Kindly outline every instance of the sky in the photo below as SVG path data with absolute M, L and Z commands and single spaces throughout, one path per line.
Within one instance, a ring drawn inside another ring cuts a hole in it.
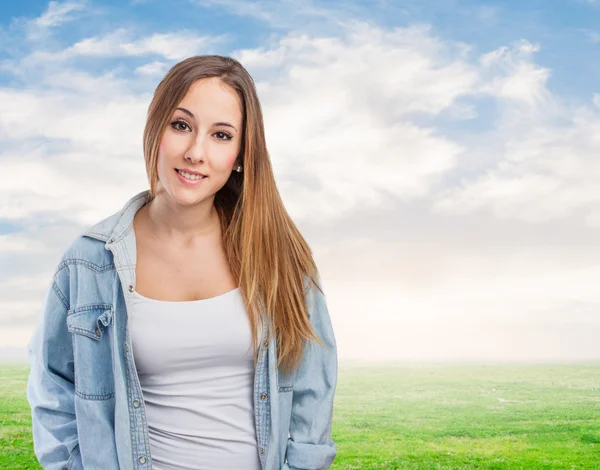
M 285 206 L 311 246 L 322 277 L 341 361 L 571 361 L 600 359 L 600 97 L 600 0 L 530 1 L 391 0 L 357 1 L 138 0 L 128 1 L 5 2 L 0 3 L 0 357 L 21 357 L 37 322 L 54 269 L 72 240 L 89 226 L 119 210 L 130 197 L 148 188 L 142 152 L 142 136 L 147 109 L 156 86 L 172 65 L 192 55 L 217 54 L 236 57 L 254 78 L 264 114 L 266 138 L 276 178 Z

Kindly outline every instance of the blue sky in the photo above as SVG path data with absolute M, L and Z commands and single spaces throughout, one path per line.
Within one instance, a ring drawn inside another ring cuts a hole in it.
M 480 53 L 511 43 L 516 38 L 524 38 L 543 45 L 537 55 L 537 63 L 552 68 L 553 73 L 548 85 L 553 89 L 572 98 L 588 99 L 596 91 L 595 83 L 600 67 L 594 58 L 600 51 L 600 2 L 592 0 L 518 1 L 411 0 L 410 1 L 310 2 L 314 5 L 336 5 L 336 10 L 386 28 L 403 27 L 417 23 L 429 24 L 441 37 L 467 43 Z M 73 21 L 57 35 L 56 41 L 66 43 L 91 33 L 99 34 L 115 25 L 133 27 L 141 33 L 188 29 L 210 34 L 231 34 L 230 48 L 259 46 L 269 35 L 285 33 L 286 28 L 251 15 L 238 13 L 234 2 L 175 0 L 168 2 L 153 0 L 142 0 L 129 2 L 111 1 L 86 2 L 95 10 L 94 21 Z M 17 22 L 37 17 L 49 6 L 47 1 L 32 0 L 27 2 L 3 2 L 0 6 L 0 20 L 5 33 L 14 34 L 11 39 L 19 40 Z M 264 5 L 267 12 L 271 3 L 285 4 L 287 2 L 244 2 Z M 2 47 L 0 54 L 5 57 L 11 53 Z M 85 12 L 79 12 L 78 16 L 85 18 Z
M 32 331 L 55 264 L 72 239 L 87 226 L 119 209 L 128 198 L 147 187 L 140 146 L 145 114 L 154 88 L 171 65 L 193 54 L 228 54 L 241 61 L 256 81 L 265 117 L 267 142 L 284 202 L 311 245 L 324 278 L 342 360 L 483 359 L 518 360 L 600 358 L 600 297 L 594 284 L 600 273 L 600 189 L 600 95 L 598 55 L 600 47 L 600 2 L 591 0 L 483 2 L 475 1 L 429 1 L 317 2 L 213 0 L 109 2 L 89 1 L 2 3 L 0 11 L 0 348 L 23 348 Z

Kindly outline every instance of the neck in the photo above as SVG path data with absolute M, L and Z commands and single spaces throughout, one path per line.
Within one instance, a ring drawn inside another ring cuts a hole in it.
M 196 239 L 201 238 L 220 230 L 220 223 L 218 215 L 213 203 L 213 198 L 197 204 L 187 206 L 177 204 L 170 200 L 163 193 L 155 197 L 147 206 L 147 212 L 149 224 L 157 237 L 183 244 L 193 243 Z

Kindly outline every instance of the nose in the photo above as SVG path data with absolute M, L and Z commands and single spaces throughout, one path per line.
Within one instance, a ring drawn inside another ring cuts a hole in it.
M 205 153 L 204 144 L 204 140 L 202 136 L 198 135 L 196 139 L 192 139 L 190 147 L 187 150 L 185 156 L 186 160 L 191 161 L 189 162 L 196 163 L 202 161 L 204 157 Z

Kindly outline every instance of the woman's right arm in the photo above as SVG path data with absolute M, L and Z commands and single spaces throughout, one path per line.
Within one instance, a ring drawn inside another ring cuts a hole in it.
M 30 373 L 27 385 L 27 397 L 31 408 L 32 418 L 32 429 L 35 454 L 44 470 L 83 469 L 79 452 L 78 439 L 74 402 L 74 364 L 71 334 L 67 329 L 66 317 L 69 306 L 67 297 L 69 277 L 68 268 L 63 267 L 54 276 L 46 295 L 38 325 L 29 343 L 28 351 L 30 366 Z

